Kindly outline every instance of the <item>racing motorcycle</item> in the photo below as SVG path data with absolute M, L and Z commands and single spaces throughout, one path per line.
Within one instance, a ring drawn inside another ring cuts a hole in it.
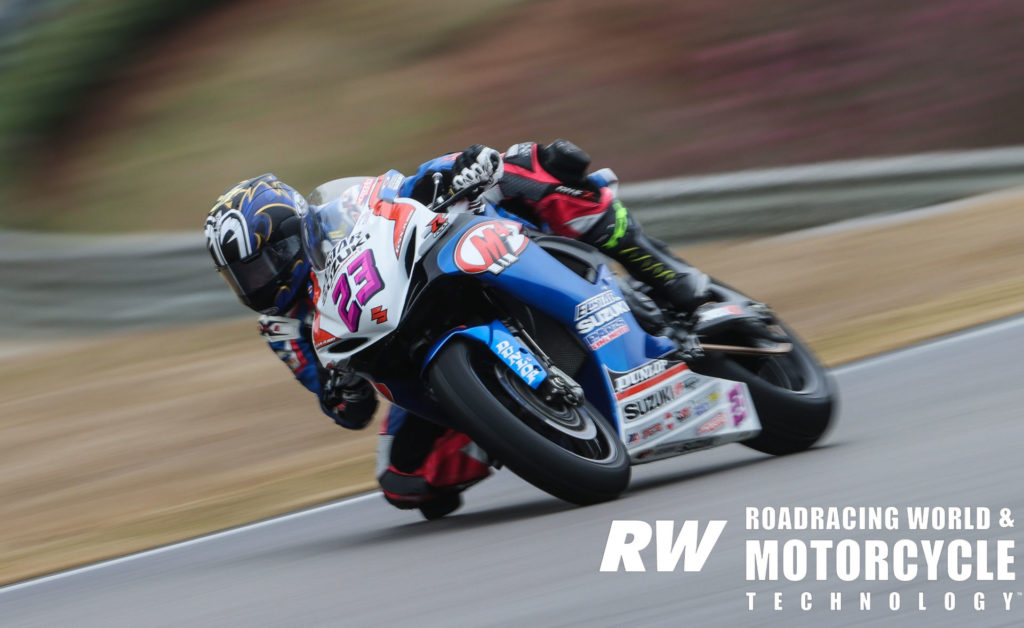
M 466 434 L 495 460 L 538 488 L 580 506 L 612 499 L 627 489 L 631 466 L 734 442 L 771 454 L 789 454 L 809 448 L 830 426 L 836 395 L 834 382 L 803 342 L 766 307 L 724 284 L 712 281 L 713 302 L 691 317 L 673 316 L 666 303 L 654 303 L 637 283 L 612 273 L 609 259 L 584 243 L 543 233 L 495 207 L 455 195 L 427 206 L 399 195 L 404 176 L 393 170 L 381 176 L 339 179 L 320 186 L 310 197 L 311 206 L 302 213 L 302 240 L 312 266 L 315 315 L 312 339 L 324 368 L 348 369 L 369 379 L 386 399 L 423 417 Z M 770 338 L 744 330 L 773 329 Z M 445 211 L 458 205 L 470 211 Z

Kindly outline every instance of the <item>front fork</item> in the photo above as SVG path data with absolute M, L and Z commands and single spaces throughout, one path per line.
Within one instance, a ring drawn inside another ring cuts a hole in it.
M 500 317 L 499 319 L 525 347 L 531 351 L 548 373 L 548 377 L 542 382 L 539 389 L 545 401 L 552 403 L 562 403 L 571 407 L 582 407 L 585 398 L 583 388 L 570 376 L 553 364 L 552 360 L 518 322 L 508 317 Z
M 546 402 L 553 403 L 561 403 L 571 407 L 579 407 L 583 405 L 585 398 L 583 388 L 571 377 L 555 365 L 551 359 L 516 319 L 506 314 L 500 304 L 490 293 L 485 291 L 484 296 L 494 310 L 498 315 L 498 320 L 530 351 L 548 373 L 548 377 L 543 381 L 538 389 Z

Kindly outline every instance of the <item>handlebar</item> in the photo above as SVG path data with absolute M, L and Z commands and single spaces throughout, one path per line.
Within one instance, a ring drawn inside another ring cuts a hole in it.
M 437 213 L 441 213 L 457 202 L 470 196 L 477 195 L 482 191 L 482 186 L 478 185 L 465 188 L 457 192 L 438 202 L 431 203 L 427 208 Z

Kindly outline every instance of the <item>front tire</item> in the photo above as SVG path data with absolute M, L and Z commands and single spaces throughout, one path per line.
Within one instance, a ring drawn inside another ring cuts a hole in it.
M 437 400 L 452 413 L 451 420 L 488 453 L 531 484 L 563 500 L 580 505 L 592 504 L 616 498 L 626 489 L 630 478 L 630 463 L 625 447 L 617 433 L 591 404 L 586 401 L 580 408 L 549 403 L 516 376 L 489 351 L 475 343 L 456 338 L 441 349 L 428 373 Z

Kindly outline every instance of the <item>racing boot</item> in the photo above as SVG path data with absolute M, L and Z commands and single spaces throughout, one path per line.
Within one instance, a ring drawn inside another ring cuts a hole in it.
M 666 300 L 678 313 L 690 314 L 699 306 L 709 300 L 709 279 L 707 275 L 674 255 L 663 242 L 646 235 L 622 202 L 616 199 L 600 217 L 594 226 L 580 237 L 582 241 L 592 244 L 623 265 L 630 275 L 648 285 L 656 296 Z

